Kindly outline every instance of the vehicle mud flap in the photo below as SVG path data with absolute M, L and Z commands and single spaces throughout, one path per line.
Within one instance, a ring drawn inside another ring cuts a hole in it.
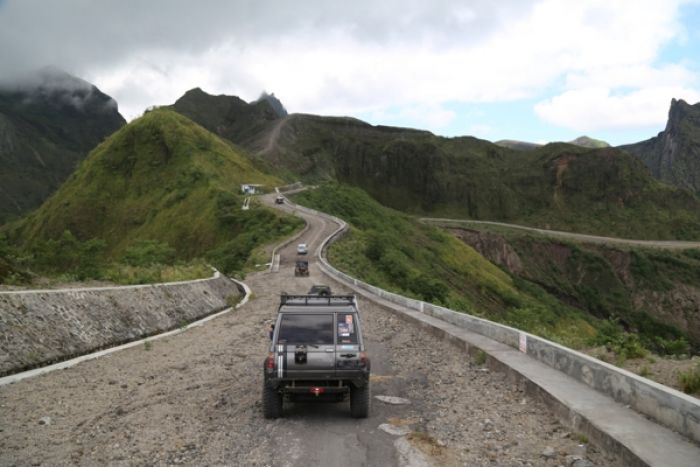
M 287 354 L 286 345 L 277 345 L 277 378 L 283 378 L 286 376 L 287 368 Z

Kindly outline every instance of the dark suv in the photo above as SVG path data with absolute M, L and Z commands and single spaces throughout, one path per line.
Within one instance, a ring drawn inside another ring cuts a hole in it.
M 318 399 L 342 401 L 349 395 L 351 415 L 356 418 L 366 418 L 369 412 L 370 392 L 370 362 L 364 346 L 356 299 L 354 295 L 282 295 L 269 353 L 264 363 L 263 410 L 265 418 L 276 418 L 282 415 L 284 400 L 307 399 Z

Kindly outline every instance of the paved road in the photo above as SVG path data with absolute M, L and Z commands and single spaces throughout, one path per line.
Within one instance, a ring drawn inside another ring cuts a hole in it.
M 155 342 L 149 347 L 135 347 L 67 369 L 0 387 L 0 465 L 149 465 L 265 465 L 280 466 L 493 465 L 524 466 L 565 464 L 565 455 L 578 452 L 577 442 L 540 403 L 527 397 L 501 375 L 480 367 L 448 343 L 442 342 L 362 297 L 359 302 L 373 367 L 372 394 L 405 397 L 410 405 L 388 405 L 373 399 L 370 419 L 350 419 L 348 404 L 289 404 L 284 418 L 269 422 L 261 417 L 262 365 L 268 346 L 266 328 L 275 315 L 279 292 L 304 293 L 313 283 L 328 283 L 338 292 L 348 291 L 321 274 L 311 257 L 310 278 L 293 278 L 296 242 L 281 250 L 281 265 L 278 273 L 260 272 L 245 279 L 255 295 L 244 307 L 182 333 Z M 331 223 L 303 214 L 311 228 L 300 238 L 314 253 L 320 240 L 336 228 Z M 377 428 L 386 423 L 420 433 L 408 437 L 389 434 Z M 599 466 L 612 464 L 591 446 L 587 455 Z M 550 461 L 540 455 L 550 446 L 555 454 Z M 264 200 L 272 205 L 272 196 Z
M 491 225 L 532 232 L 548 236 L 563 238 L 582 242 L 595 243 L 613 244 L 668 249 L 691 249 L 700 248 L 700 242 L 684 241 L 673 241 L 639 240 L 591 235 L 560 231 L 535 228 L 515 224 L 511 224 L 499 222 L 444 218 L 420 218 L 420 221 L 433 224 L 450 226 L 459 225 L 469 226 L 470 225 Z

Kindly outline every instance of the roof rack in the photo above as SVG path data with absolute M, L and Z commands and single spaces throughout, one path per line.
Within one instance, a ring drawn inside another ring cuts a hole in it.
M 313 295 L 291 295 L 282 293 L 281 296 L 280 306 L 289 304 L 311 306 L 346 305 L 344 306 L 355 304 L 355 295 L 331 295 L 327 296 Z

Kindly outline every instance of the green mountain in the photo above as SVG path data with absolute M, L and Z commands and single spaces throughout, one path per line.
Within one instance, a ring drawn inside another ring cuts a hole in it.
M 507 139 L 505 140 L 500 140 L 495 142 L 496 145 L 507 148 L 522 151 L 527 151 L 536 149 L 543 146 L 541 144 Z M 611 146 L 607 142 L 588 137 L 589 136 L 581 136 L 567 143 L 577 146 L 589 148 L 602 148 Z
M 270 130 L 272 125 L 276 120 L 286 116 L 286 111 L 280 102 L 272 95 L 263 94 L 260 99 L 250 104 L 235 96 L 213 96 L 206 93 L 198 87 L 187 92 L 171 106 L 174 110 L 191 119 L 210 131 L 218 135 L 243 146 L 256 145 L 261 135 Z
M 590 149 L 563 143 L 554 143 L 526 152 L 511 150 L 474 137 L 443 138 L 426 131 L 370 125 L 357 119 L 296 114 L 280 117 L 260 110 L 261 103 L 246 104 L 236 98 L 191 92 L 195 97 L 188 97 L 189 115 L 196 121 L 201 121 L 259 158 L 309 181 L 332 179 L 361 188 L 383 204 L 412 214 L 506 221 L 542 227 L 598 234 L 645 238 L 674 239 L 700 239 L 700 200 L 691 194 L 662 184 L 654 180 L 637 158 L 615 148 Z M 250 120 L 234 117 L 241 107 Z
M 493 142 L 498 146 L 515 150 L 522 151 L 527 151 L 532 150 L 538 148 L 542 146 L 541 144 L 522 141 L 516 140 L 505 139 Z
M 695 192 L 700 194 L 700 103 L 691 105 L 682 100 L 672 99 L 666 128 L 655 137 L 648 140 L 619 147 L 639 157 L 650 170 L 655 177 L 669 184 Z
M 29 250 L 42 242 L 61 238 L 69 230 L 78 240 L 100 239 L 106 242 L 106 254 L 112 258 L 120 258 L 132 246 L 149 239 L 165 243 L 174 249 L 177 257 L 183 259 L 206 256 L 226 270 L 238 269 L 256 246 L 292 231 L 299 224 L 298 220 L 282 216 L 271 210 L 256 206 L 246 212 L 242 210 L 243 197 L 238 194 L 242 183 L 261 184 L 270 188 L 280 183 L 279 179 L 265 174 L 236 147 L 214 135 L 180 114 L 165 108 L 149 112 L 118 131 L 92 151 L 60 189 L 38 209 L 19 222 L 6 229 L 11 241 Z
M 38 72 L 24 77 L 20 83 L 0 83 L 0 179 L 0 224 L 17 217 L 39 206 L 74 171 L 77 164 L 103 139 L 124 125 L 125 121 L 118 111 L 116 102 L 89 83 L 56 69 L 44 68 Z
M 589 148 L 603 148 L 611 146 L 606 142 L 602 140 L 595 139 L 584 135 L 577 138 L 568 143 L 578 146 Z

